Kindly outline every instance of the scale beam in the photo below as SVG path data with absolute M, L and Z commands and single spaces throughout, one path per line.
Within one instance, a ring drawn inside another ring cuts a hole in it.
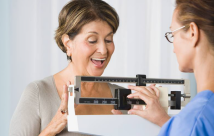
M 181 94 L 181 91 L 175 91 L 168 95 L 172 98 L 171 99 L 171 109 L 180 109 L 182 104 L 181 99 L 181 97 L 186 98 L 190 98 L 190 89 L 189 80 L 179 79 L 166 79 L 150 78 L 146 78 L 146 75 L 136 75 L 136 77 L 106 77 L 86 76 L 76 76 L 75 79 L 75 83 L 74 87 L 69 87 L 69 92 L 74 92 L 75 94 L 75 103 L 78 104 L 99 105 L 114 105 L 114 108 L 120 110 L 129 110 L 133 104 L 136 105 L 146 105 L 146 104 L 143 100 L 137 99 L 129 99 L 128 100 L 127 95 L 131 94 L 131 90 L 129 89 L 116 89 L 115 92 L 115 98 L 82 98 L 81 95 L 81 82 L 87 82 L 112 83 L 135 83 L 137 87 L 138 86 L 146 86 L 146 84 L 158 84 L 179 85 L 183 85 L 184 87 L 184 94 Z M 184 103 L 187 104 L 187 102 Z

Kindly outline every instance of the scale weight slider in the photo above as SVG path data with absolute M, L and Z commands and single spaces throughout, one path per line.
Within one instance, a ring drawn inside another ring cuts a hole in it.
M 130 93 L 131 95 L 131 90 L 129 89 L 115 89 L 115 98 L 116 98 L 118 102 L 117 101 L 117 105 L 114 106 L 115 110 L 130 110 L 131 109 L 131 105 L 127 103 L 127 97 Z

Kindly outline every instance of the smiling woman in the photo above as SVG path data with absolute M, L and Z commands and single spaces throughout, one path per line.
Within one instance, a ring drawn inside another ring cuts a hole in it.
M 117 14 L 114 9 L 102 1 L 102 2 L 94 0 L 73 0 L 73 2 L 69 3 L 64 7 L 60 13 L 59 18 L 59 26 L 56 32 L 56 34 L 55 39 L 60 49 L 61 49 L 65 54 L 67 50 L 62 41 L 61 38 L 64 34 L 67 34 L 72 41 L 80 31 L 82 27 L 90 22 L 97 20 L 103 21 L 107 23 L 111 28 L 112 33 L 116 32 L 119 25 L 119 18 Z M 96 32 L 90 31 L 92 33 L 99 34 Z M 91 41 L 92 44 L 96 41 Z M 82 4 L 81 5 L 81 6 L 78 5 Z M 70 57 L 67 58 L 70 59 Z
M 24 136 L 35 135 L 84 135 L 80 134 L 69 133 L 66 128 L 67 120 L 68 97 L 67 86 L 74 83 L 74 78 L 76 75 L 89 76 L 101 76 L 108 64 L 114 51 L 114 47 L 113 36 L 119 25 L 119 18 L 115 10 L 109 5 L 101 0 L 73 0 L 63 7 L 59 15 L 59 25 L 55 35 L 56 42 L 61 50 L 66 53 L 69 61 L 68 66 L 60 72 L 41 80 L 30 83 L 25 90 L 12 118 L 10 126 L 10 135 L 20 135 Z M 111 84 L 87 83 L 82 83 L 82 97 L 106 97 L 110 98 L 114 96 L 114 90 L 119 87 Z M 111 111 L 114 106 L 95 106 L 75 105 L 75 113 L 79 115 L 90 114 L 112 114 Z
M 85 75 L 98 76 L 102 75 L 103 72 L 107 65 L 110 60 L 111 56 L 114 51 L 113 34 L 112 28 L 105 22 L 101 20 L 97 20 L 89 23 L 83 26 L 81 30 L 78 34 L 73 40 L 66 34 L 65 34 L 61 37 L 63 45 L 65 45 L 66 51 L 68 58 L 72 58 L 71 65 L 72 69 L 75 70 L 76 74 L 79 75 Z

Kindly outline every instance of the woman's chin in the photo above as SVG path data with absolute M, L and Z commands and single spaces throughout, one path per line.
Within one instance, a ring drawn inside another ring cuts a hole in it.
M 179 70 L 182 72 L 187 73 L 193 73 L 193 69 L 188 68 L 179 66 Z
M 90 72 L 90 75 L 93 76 L 101 76 L 102 75 L 104 71 L 102 70 L 96 70 L 98 71 L 94 71 Z
M 105 65 L 100 68 L 96 67 L 95 66 L 91 67 L 89 72 L 90 76 L 100 76 L 104 73 L 106 66 Z

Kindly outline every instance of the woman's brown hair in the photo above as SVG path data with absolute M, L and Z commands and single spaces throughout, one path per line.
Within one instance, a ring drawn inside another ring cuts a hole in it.
M 64 6 L 60 13 L 58 18 L 59 24 L 55 34 L 55 39 L 57 44 L 61 50 L 65 53 L 66 53 L 66 49 L 61 40 L 63 34 L 68 34 L 71 40 L 75 38 L 75 37 L 80 31 L 83 26 L 88 23 L 97 20 L 101 20 L 107 22 L 111 27 L 114 34 L 117 30 L 119 25 L 119 19 L 118 15 L 114 9 L 114 8 L 105 2 L 101 0 L 72 0 Z
M 199 28 L 200 29 L 204 31 L 209 41 L 213 46 L 214 49 L 214 0 L 176 0 L 176 7 L 178 10 L 178 21 L 183 25 L 187 26 L 192 22 L 196 23 Z M 188 28 L 190 27 L 186 27 L 186 31 Z

